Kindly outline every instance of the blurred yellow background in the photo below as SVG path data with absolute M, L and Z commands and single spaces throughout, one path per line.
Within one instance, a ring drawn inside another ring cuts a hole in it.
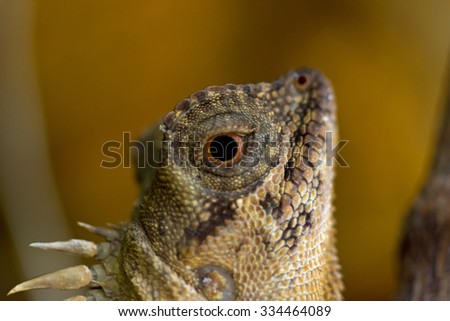
M 448 61 L 450 28 L 450 2 L 446 0 L 418 1 L 178 1 L 41 0 L 35 2 L 32 15 L 33 56 L 35 60 L 42 113 L 49 145 L 51 166 L 60 200 L 73 237 L 91 237 L 74 224 L 78 220 L 99 225 L 127 220 L 137 193 L 133 169 L 105 169 L 100 167 L 102 144 L 109 140 L 121 140 L 122 132 L 131 132 L 135 139 L 146 127 L 173 108 L 176 103 L 194 91 L 213 84 L 271 81 L 288 70 L 302 66 L 309 66 L 322 70 L 333 83 L 338 101 L 341 138 L 350 141 L 341 153 L 351 167 L 339 169 L 336 184 L 336 214 L 338 222 L 338 245 L 346 285 L 345 298 L 349 300 L 386 300 L 394 298 L 396 287 L 396 251 L 401 232 L 402 220 L 425 177 L 433 148 L 444 90 L 443 81 Z M 0 221 L 2 260 L 0 290 L 0 299 L 27 299 L 25 295 L 7 297 L 3 294 L 24 277 L 4 214 Z M 55 240 L 43 224 L 42 229 L 40 241 Z M 27 202 L 27 191 L 34 186 L 23 186 L 23 202 Z M 40 256 L 44 261 L 49 254 L 42 252 Z M 24 243 L 15 245 L 20 248 L 28 246 Z

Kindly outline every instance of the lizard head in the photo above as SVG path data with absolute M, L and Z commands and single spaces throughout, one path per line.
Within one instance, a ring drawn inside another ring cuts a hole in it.
M 76 272 L 87 279 L 82 286 L 90 285 L 91 289 L 82 298 L 94 299 L 205 300 L 285 300 L 340 299 L 342 286 L 334 240 L 334 221 L 332 215 L 332 198 L 333 170 L 331 164 L 330 146 L 337 137 L 333 92 L 329 83 L 319 72 L 307 68 L 291 71 L 274 82 L 251 85 L 230 85 L 209 87 L 180 102 L 173 111 L 166 115 L 157 133 L 161 140 L 162 162 L 155 167 L 141 169 L 142 198 L 132 220 L 112 231 L 87 226 L 91 230 L 105 236 L 108 241 L 101 246 L 89 243 L 100 264 Z

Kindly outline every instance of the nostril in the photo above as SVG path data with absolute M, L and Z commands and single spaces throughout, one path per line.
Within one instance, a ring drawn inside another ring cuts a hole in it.
M 299 74 L 295 81 L 295 86 L 300 90 L 304 90 L 308 88 L 310 86 L 311 82 L 311 77 L 308 73 L 304 72 L 304 73 Z

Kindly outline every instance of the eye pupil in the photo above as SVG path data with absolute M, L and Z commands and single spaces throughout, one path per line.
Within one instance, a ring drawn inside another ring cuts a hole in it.
M 305 75 L 301 75 L 298 79 L 297 81 L 299 85 L 305 85 L 307 81 L 307 77 Z
M 239 145 L 237 141 L 233 137 L 226 135 L 221 135 L 216 137 L 211 141 L 210 148 L 210 154 L 214 159 L 222 162 L 226 162 L 234 159 L 239 150 Z

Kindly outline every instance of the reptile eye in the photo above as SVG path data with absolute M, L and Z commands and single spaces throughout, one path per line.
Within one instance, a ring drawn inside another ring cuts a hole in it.
M 214 136 L 210 139 L 208 141 L 205 147 L 204 154 L 207 160 L 212 163 L 216 165 L 231 165 L 235 163 L 241 159 L 243 146 L 243 142 L 241 138 L 237 134 L 233 133 L 225 133 Z
M 304 90 L 309 87 L 309 86 L 311 83 L 311 78 L 309 74 L 303 73 L 299 75 L 295 81 L 295 86 L 300 90 Z

